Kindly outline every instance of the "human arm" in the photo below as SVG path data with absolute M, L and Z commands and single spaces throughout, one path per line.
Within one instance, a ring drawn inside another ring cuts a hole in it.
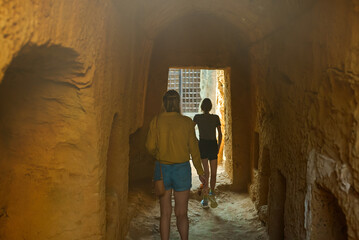
M 189 128 L 189 150 L 192 157 L 192 161 L 194 166 L 196 169 L 198 175 L 200 176 L 204 176 L 204 172 L 201 161 L 198 143 L 198 141 L 195 135 L 195 131 L 193 123 Z
M 219 116 L 217 114 L 217 128 L 216 126 L 218 133 L 218 149 L 220 148 L 222 140 L 222 137 L 221 124 Z
M 149 129 L 146 140 L 146 145 L 145 143 L 146 148 L 151 155 L 155 157 L 156 157 L 157 151 L 157 128 L 156 130 L 157 115 L 150 123 Z
M 218 136 L 218 150 L 220 148 L 222 140 L 222 135 L 221 126 L 219 126 L 221 125 L 217 126 Z
M 197 121 L 198 116 L 196 114 L 193 119 L 194 125 L 194 127 L 198 124 Z

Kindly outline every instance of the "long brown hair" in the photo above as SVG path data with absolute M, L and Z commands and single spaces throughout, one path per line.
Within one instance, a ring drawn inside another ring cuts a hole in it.
M 167 112 L 176 112 L 180 113 L 180 96 L 177 91 L 173 90 L 170 90 L 166 92 L 163 97 L 163 104 L 166 111 Z

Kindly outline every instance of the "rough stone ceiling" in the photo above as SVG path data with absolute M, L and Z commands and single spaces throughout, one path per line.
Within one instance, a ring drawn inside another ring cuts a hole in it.
M 160 32 L 174 21 L 196 12 L 210 14 L 220 19 L 227 21 L 237 27 L 242 34 L 244 41 L 253 41 L 253 40 L 261 37 L 263 28 L 266 29 L 270 28 L 270 24 L 271 24 L 266 15 L 265 7 L 260 4 L 254 4 L 250 1 L 211 1 L 205 0 L 189 1 L 191 0 L 181 1 L 172 0 L 168 1 L 156 0 L 154 1 L 146 2 L 141 6 L 136 15 L 139 23 L 143 23 L 143 27 L 150 38 L 155 38 L 158 33 Z
M 138 0 L 135 9 L 135 20 L 140 27 L 144 29 L 150 39 L 154 39 L 157 35 L 160 32 L 174 21 L 196 12 L 210 14 L 220 19 L 227 21 L 237 27 L 242 36 L 243 41 L 249 43 L 254 42 L 263 37 L 285 22 L 284 20 L 297 15 L 304 9 L 310 6 L 313 0 L 306 0 L 302 1 L 294 0 L 278 0 L 274 1 L 262 0 L 184 0 L 154 0 L 150 1 L 146 0 Z M 119 1 L 122 10 L 125 5 L 131 4 Z

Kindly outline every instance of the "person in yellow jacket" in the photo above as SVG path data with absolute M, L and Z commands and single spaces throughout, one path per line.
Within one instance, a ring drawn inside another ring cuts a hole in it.
M 160 180 L 162 172 L 165 188 L 165 194 L 159 197 L 160 205 L 160 229 L 161 239 L 169 239 L 170 231 L 170 223 L 172 211 L 172 206 L 171 202 L 172 190 L 174 191 L 175 207 L 175 213 L 177 221 L 177 227 L 182 240 L 188 240 L 189 223 L 187 214 L 189 194 L 192 183 L 191 169 L 189 161 L 191 155 L 194 166 L 201 182 L 206 185 L 203 167 L 202 167 L 198 143 L 195 133 L 194 124 L 191 118 L 181 115 L 180 110 L 180 96 L 175 90 L 168 90 L 163 97 L 163 104 L 166 111 L 156 116 L 152 119 L 146 141 L 146 148 L 157 160 L 155 164 L 154 180 Z

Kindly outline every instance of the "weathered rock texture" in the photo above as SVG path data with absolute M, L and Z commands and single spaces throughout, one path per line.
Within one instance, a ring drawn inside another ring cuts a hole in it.
M 272 239 L 328 239 L 328 227 L 336 237 L 346 231 L 349 239 L 359 239 L 359 143 L 358 139 L 359 21 L 359 0 L 304 0 L 279 1 L 247 0 L 242 1 L 172 0 L 143 0 L 65 1 L 14 0 L 0 1 L 0 239 L 123 239 L 129 222 L 126 217 L 128 185 L 140 179 L 150 181 L 154 159 L 149 158 L 143 147 L 149 121 L 161 108 L 161 96 L 166 90 L 169 67 L 201 67 L 225 69 L 227 105 L 226 112 L 226 168 L 233 182 L 233 190 L 247 190 L 249 183 L 254 183 L 252 194 L 258 207 L 268 205 L 268 229 Z M 326 226 L 319 221 L 323 218 L 328 220 Z
M 340 239 L 337 234 L 347 229 L 348 239 L 359 239 L 358 156 L 358 129 L 357 124 L 359 67 L 358 63 L 359 49 L 359 28 L 358 1 L 316 1 L 305 10 L 271 35 L 251 46 L 252 77 L 257 98 L 257 116 L 256 127 L 259 131 L 260 149 L 259 170 L 266 179 L 266 173 L 262 167 L 266 165 L 270 167 L 269 206 L 269 233 L 273 236 L 283 235 L 288 239 Z M 284 229 L 276 229 L 276 222 L 283 222 Z M 262 204 L 267 196 L 263 195 L 258 201 Z
M 0 83 L 0 239 L 106 239 L 106 219 L 114 219 L 115 226 L 107 227 L 110 236 L 123 236 L 127 231 L 126 205 L 127 201 L 129 150 L 129 133 L 140 126 L 147 71 L 143 64 L 150 55 L 148 41 L 144 33 L 138 30 L 135 21 L 135 6 L 119 1 L 15 1 L 0 1 Z M 111 208 L 106 215 L 106 195 Z M 106 172 L 110 177 L 106 181 Z
M 218 158 L 218 164 L 223 164 L 224 166 L 224 159 L 226 159 L 226 156 L 224 156 L 224 148 L 226 139 L 230 140 L 228 136 L 227 138 L 227 133 L 225 129 L 227 128 L 227 122 L 225 119 L 225 115 L 228 110 L 228 106 L 229 106 L 228 102 L 230 102 L 230 93 L 229 95 L 225 95 L 226 87 L 227 89 L 227 82 L 230 82 L 229 75 L 227 81 L 225 75 L 225 71 L 223 70 L 216 70 L 216 78 L 217 82 L 216 95 L 216 102 L 217 106 L 216 113 L 219 117 L 221 122 L 222 140 L 222 142 L 219 149 Z M 229 142 L 228 140 L 227 143 Z

